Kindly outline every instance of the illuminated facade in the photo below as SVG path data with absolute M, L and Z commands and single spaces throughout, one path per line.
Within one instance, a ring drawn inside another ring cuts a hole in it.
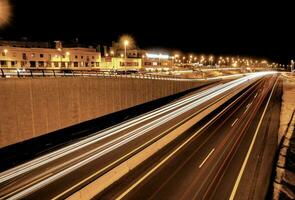
M 100 66 L 101 58 L 101 54 L 93 48 L 60 48 L 24 47 L 10 46 L 1 44 L 4 46 L 0 46 L 0 67 L 5 68 L 5 67 L 10 68 L 51 68 L 55 69 L 62 68 L 84 68 L 89 67 L 96 68 Z
M 146 70 L 150 71 L 157 70 L 162 70 L 167 71 L 171 69 L 171 68 L 174 64 L 173 59 L 167 54 L 160 54 L 150 53 L 146 53 L 142 60 L 143 66 Z
M 153 53 L 149 51 L 138 49 L 129 49 L 126 53 L 126 58 L 123 50 L 111 47 L 109 51 L 105 48 L 104 53 L 104 57 L 102 57 L 100 51 L 91 47 L 87 48 L 81 47 L 62 47 L 61 41 L 56 41 L 55 48 L 52 48 L 50 44 L 46 42 L 36 42 L 0 41 L 0 68 L 28 68 L 43 69 L 47 68 L 52 69 L 90 69 L 95 68 L 103 70 L 137 70 L 144 69 L 149 71 L 158 70 L 170 70 L 174 64 L 172 57 L 165 53 Z
M 111 57 L 110 56 L 102 58 L 101 67 L 102 69 L 109 70 L 138 70 L 142 68 L 142 59 L 140 58 L 127 58 L 127 59 L 120 57 Z

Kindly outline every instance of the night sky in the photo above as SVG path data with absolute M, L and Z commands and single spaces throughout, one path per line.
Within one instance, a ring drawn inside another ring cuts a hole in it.
M 9 24 L 0 30 L 0 38 L 5 39 L 19 39 L 24 36 L 32 40 L 39 40 L 44 41 L 51 40 L 72 40 L 77 37 L 81 43 L 96 43 L 110 45 L 111 41 L 117 40 L 122 33 L 132 35 L 140 48 L 167 48 L 190 52 L 221 55 L 219 54 L 266 57 L 276 62 L 286 63 L 295 58 L 295 34 L 293 30 L 295 23 L 295 11 L 292 5 L 281 5 L 268 3 L 263 5 L 248 1 L 223 2 L 195 1 L 150 1 L 146 0 L 130 1 L 124 1 L 96 0 L 85 0 L 81 1 L 67 0 L 10 0 L 13 10 L 13 15 Z

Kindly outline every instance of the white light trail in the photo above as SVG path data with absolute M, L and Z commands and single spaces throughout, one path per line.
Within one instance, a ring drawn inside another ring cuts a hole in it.
M 247 76 L 222 85 L 219 85 L 195 95 L 190 96 L 185 99 L 163 107 L 157 110 L 129 121 L 119 124 L 119 125 L 101 132 L 84 140 L 39 158 L 28 163 L 4 172 L 0 174 L 0 183 L 6 181 L 19 175 L 30 171 L 59 158 L 96 142 L 102 139 L 110 136 L 127 129 L 133 126 L 163 114 L 166 113 L 166 114 L 136 129 L 105 144 L 83 155 L 85 157 L 90 156 L 78 163 L 73 165 L 66 169 L 55 174 L 31 187 L 26 189 L 12 197 L 12 199 L 19 198 L 32 192 L 37 189 L 42 187 L 47 184 L 50 183 L 84 165 L 129 142 L 153 129 L 162 125 L 167 122 L 184 113 L 219 95 L 228 91 L 244 83 L 266 75 L 271 74 L 271 72 L 261 72 L 259 73 L 251 74 Z

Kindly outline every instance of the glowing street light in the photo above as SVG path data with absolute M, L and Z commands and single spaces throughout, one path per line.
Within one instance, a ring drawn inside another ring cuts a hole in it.
M 114 51 L 110 51 L 110 53 L 113 57 L 114 55 Z

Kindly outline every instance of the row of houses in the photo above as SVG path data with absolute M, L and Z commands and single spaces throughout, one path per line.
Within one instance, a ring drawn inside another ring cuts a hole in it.
M 147 51 L 142 50 L 128 49 L 126 55 L 115 53 L 113 48 L 105 48 L 102 53 L 99 48 L 74 46 L 72 47 L 63 47 L 61 42 L 57 41 L 53 47 L 46 43 L 32 42 L 2 41 L 0 41 L 0 68 L 35 68 L 66 69 L 90 69 L 113 70 L 132 70 L 162 68 L 168 70 L 173 64 L 173 60 L 168 56 L 165 57 L 161 56 L 157 57 L 156 54 L 152 54 Z M 140 50 L 141 54 L 137 54 Z M 147 56 L 152 55 L 154 56 Z

